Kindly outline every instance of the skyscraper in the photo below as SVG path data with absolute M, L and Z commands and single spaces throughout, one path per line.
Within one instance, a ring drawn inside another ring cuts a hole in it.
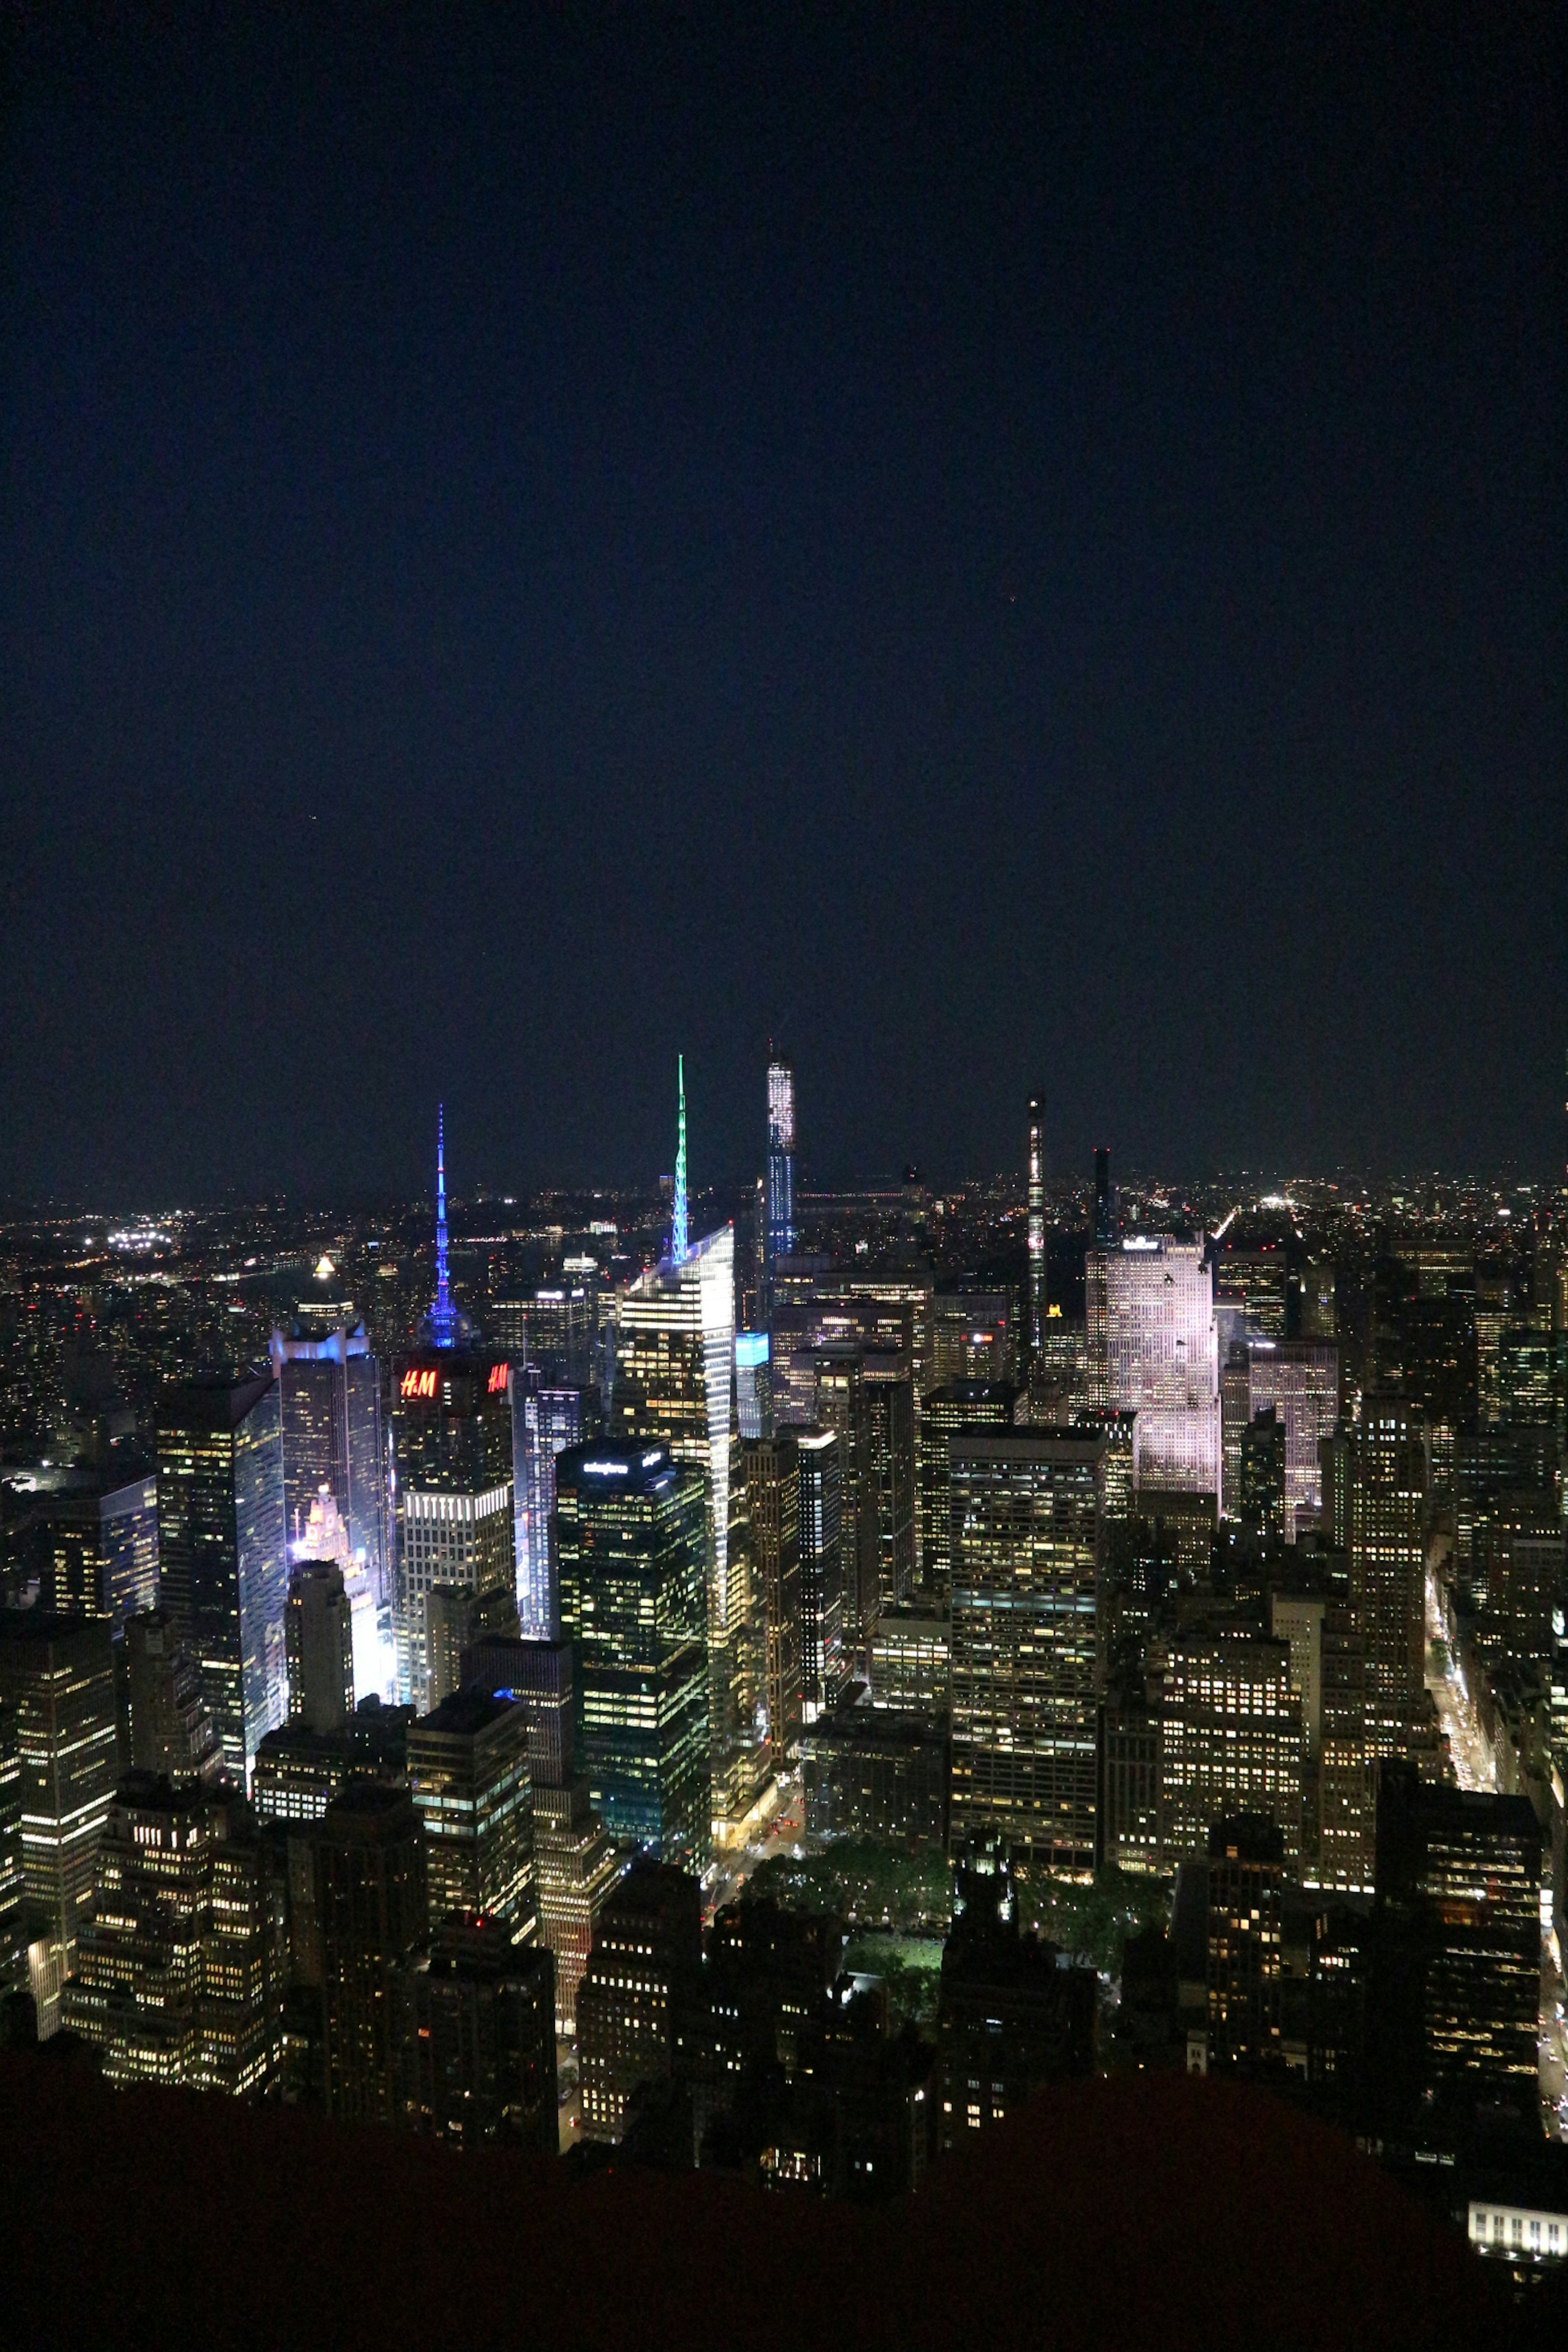
M 521 1630 L 526 1639 L 550 1642 L 559 1634 L 559 1610 L 551 1529 L 554 1501 L 554 1471 L 557 1455 L 596 1436 L 602 1423 L 599 1390 L 587 1385 L 547 1385 L 531 1362 L 511 1371 L 518 1540 L 517 1599 Z
M 952 1832 L 954 1851 L 992 1842 L 1051 1868 L 1091 1869 L 1095 1849 L 1097 1615 L 1104 1439 L 1097 1435 L 965 1431 L 951 1440 L 952 1788 Z
M 1364 1644 L 1366 1726 L 1369 1759 L 1379 1760 L 1403 1753 L 1420 1716 L 1424 1694 L 1426 1457 L 1423 1426 L 1402 1398 L 1376 1394 L 1365 1396 L 1352 1433 L 1350 1498 L 1350 1600 L 1355 1624 Z
M 97 1858 L 92 1912 L 79 1932 L 75 1975 L 65 1990 L 64 2021 L 98 2046 L 110 2082 L 152 2081 L 254 2098 L 265 2093 L 276 2066 L 280 1992 L 273 1925 L 273 1890 L 249 1806 L 237 1794 L 214 1795 L 186 1781 L 178 1789 L 166 1778 L 134 1771 L 121 1783 L 107 1819 Z
M 305 1558 L 311 1521 L 327 1495 L 344 1530 L 347 1555 L 342 1562 L 360 1633 L 355 1671 L 362 1694 L 374 1690 L 384 1697 L 385 1669 L 370 1646 L 391 1640 L 393 1600 L 389 1570 L 385 1451 L 382 1419 L 381 1372 L 362 1322 L 342 1320 L 331 1330 L 303 1307 L 290 1331 L 273 1330 L 270 1353 L 279 1386 L 287 1532 L 292 1559 Z
M 417 1814 L 407 1792 L 365 1780 L 351 1782 L 329 1805 L 321 1821 L 309 1832 L 308 1900 L 313 1941 L 319 1952 L 325 2028 L 325 2087 L 329 2110 L 335 2117 L 356 2121 L 395 2121 L 401 2109 L 400 2044 L 394 1980 L 395 1969 L 426 1937 L 428 1922 L 424 1849 Z
M 517 1944 L 500 1918 L 454 1916 L 441 1923 L 429 1949 L 414 1952 L 394 1969 L 393 1979 L 401 2072 L 402 2120 L 466 2149 L 499 2142 L 553 2156 L 558 2145 L 553 1972 L 549 1950 Z
M 1321 1503 L 1320 1448 L 1322 1440 L 1331 1434 L 1339 1416 L 1339 1352 L 1334 1343 L 1312 1339 L 1252 1342 L 1247 1349 L 1248 1423 L 1270 1404 L 1277 1410 L 1285 1432 L 1285 1482 L 1284 1532 L 1286 1543 L 1296 1543 L 1300 1519 L 1316 1517 Z
M 1384 2057 L 1393 2079 L 1391 2087 L 1408 2103 L 1492 2101 L 1511 2106 L 1533 2133 L 1539 2131 L 1538 2032 L 1541 1956 L 1539 1909 L 1542 1830 L 1528 1799 L 1443 1788 L 1422 1780 L 1413 1762 L 1396 1759 L 1384 1763 L 1377 1782 L 1376 1893 Z
M 353 1710 L 354 1680 L 351 1615 L 342 1569 L 332 1562 L 304 1562 L 295 1566 L 290 1575 L 285 1621 L 289 1693 L 288 1719 L 319 1734 L 341 1729 Z
M 742 1442 L 742 1473 L 747 1486 L 753 1572 L 761 1590 L 764 1616 L 766 1649 L 765 1681 L 771 1756 L 775 1769 L 782 1769 L 798 1743 L 802 1719 L 802 1680 L 798 1460 L 795 1431 L 783 1428 L 773 1434 Z
M 521 1706 L 527 1718 L 541 1940 L 554 1955 L 554 1990 L 558 2031 L 564 2039 L 575 2036 L 575 1992 L 588 1958 L 595 1921 L 623 1864 L 592 1806 L 589 1782 L 577 1768 L 576 1686 L 573 1643 L 569 1641 L 539 1642 L 487 1635 L 478 1641 L 464 1661 L 464 1683 L 508 1697 Z
M 165 1391 L 159 1403 L 157 1442 L 161 1595 L 180 1642 L 195 1661 L 201 1691 L 211 1714 L 226 1770 L 242 1783 L 262 1738 L 286 1719 L 288 1704 L 284 1618 L 288 1580 L 279 1385 L 268 1370 L 237 1381 L 223 1378 L 179 1383 Z
M 45 1939 L 68 1972 L 73 1960 L 79 1916 L 89 1900 L 98 1845 L 113 1790 L 116 1767 L 116 1708 L 109 1622 L 62 1618 L 36 1610 L 0 1612 L 0 1706 L 14 1721 L 20 1763 L 21 1842 L 24 1896 L 31 1936 Z
M 202 1696 L 195 1664 L 179 1640 L 168 1611 L 155 1608 L 128 1619 L 122 1635 L 132 1769 L 156 1776 L 181 1780 L 194 1775 L 209 1783 L 221 1773 L 222 1763 L 210 1713 Z
M 1043 1090 L 1037 1090 L 1029 1097 L 1027 1147 L 1027 1215 L 1026 1236 L 1030 1315 L 1029 1340 L 1031 1377 L 1037 1372 L 1044 1353 L 1047 1292 L 1047 1272 L 1044 1175 L 1045 1155 Z
M 876 1548 L 879 1612 L 904 1604 L 915 1583 L 915 1505 L 916 1474 L 914 1404 L 910 1362 L 908 1353 L 866 1350 L 861 1360 L 867 1412 L 870 1493 L 868 1505 Z
M 393 1370 L 393 1495 L 396 1558 L 397 1685 L 404 1700 L 423 1709 L 429 1702 L 429 1664 L 426 1648 L 428 1594 L 436 1585 L 466 1586 L 479 1593 L 516 1590 L 512 1413 L 510 1368 L 503 1360 L 457 1346 L 424 1349 L 395 1360 Z
M 1010 1384 L 967 1381 L 931 1390 L 923 1400 L 919 1435 L 919 1485 L 921 1540 L 922 1548 L 921 1581 L 924 1591 L 941 1603 L 947 1600 L 951 1584 L 949 1526 L 950 1441 L 955 1433 L 973 1428 L 1006 1428 L 1014 1423 L 1017 1392 Z
M 867 1658 L 879 1608 L 879 1501 L 873 1454 L 872 1407 L 865 1349 L 851 1342 L 828 1342 L 811 1350 L 815 1372 L 815 1423 L 835 1431 L 839 1440 L 842 1632 L 846 1671 L 852 1674 Z
M 600 1914 L 590 1962 L 579 1990 L 578 2007 L 584 2136 L 593 2141 L 620 2140 L 634 2094 L 646 2084 L 668 2081 L 689 2067 L 701 1972 L 701 1895 L 697 1878 L 682 1871 L 639 1861 L 619 1883 Z
M 568 1451 L 557 1464 L 557 1524 L 563 1633 L 576 1645 L 582 1758 L 595 1806 L 611 1834 L 634 1841 L 662 1857 L 700 1870 L 709 1857 L 711 1819 L 704 1570 L 707 1548 L 706 1497 L 700 1470 L 672 1459 L 669 1446 L 656 1443 L 628 1446 L 601 1444 Z
M 1234 1815 L 1266 1816 L 1279 1826 L 1291 1874 L 1300 1875 L 1302 1835 L 1303 1728 L 1301 1699 L 1292 1685 L 1289 1640 L 1232 1633 L 1211 1635 L 1193 1631 L 1172 1639 L 1162 1704 L 1162 1789 L 1166 1853 L 1177 1859 L 1205 1853 L 1213 1824 Z
M 1218 1362 L 1211 1275 L 1202 1241 L 1139 1234 L 1090 1247 L 1086 1259 L 1087 1336 L 1087 1402 L 1090 1408 L 1132 1409 L 1138 1413 L 1134 1430 L 1134 1485 L 1221 1495 L 1221 1434 Z
M 771 1286 L 772 1270 L 779 1258 L 793 1255 L 795 1243 L 794 1214 L 795 1131 L 795 1069 L 791 1061 L 773 1055 L 771 1048 L 767 1074 L 767 1157 L 765 1188 L 764 1253 L 765 1285 Z
M 517 1701 L 469 1688 L 458 1692 L 408 1727 L 408 1786 L 423 1828 L 431 1933 L 453 1912 L 483 1913 L 505 1920 L 514 1939 L 531 1942 L 538 1927 L 528 1711 Z
M 798 1496 L 797 1528 L 799 1581 L 800 1664 L 804 1722 L 810 1724 L 825 1709 L 836 1705 L 849 1682 L 852 1669 L 845 1636 L 841 1440 L 833 1429 L 805 1428 L 795 1431 Z
M 684 1150 L 678 1163 L 677 1213 L 684 1248 L 635 1281 L 617 1307 L 613 1423 L 616 1440 L 635 1449 L 664 1443 L 674 1457 L 700 1472 L 710 1543 L 703 1577 L 707 1651 L 711 1684 L 707 1711 L 711 1742 L 711 1818 L 722 1822 L 742 1821 L 767 1785 L 768 1753 L 760 1682 L 766 1650 L 760 1601 L 743 1554 L 731 1559 L 736 1527 L 744 1525 L 743 1497 L 733 1486 L 731 1468 L 734 1421 L 733 1230 L 728 1225 L 692 1244 L 685 1234 Z
M 137 1612 L 156 1607 L 159 1595 L 159 1563 L 156 1478 L 138 1477 L 101 1495 L 99 1503 L 102 1580 L 101 1599 L 103 1609 L 118 1624 Z

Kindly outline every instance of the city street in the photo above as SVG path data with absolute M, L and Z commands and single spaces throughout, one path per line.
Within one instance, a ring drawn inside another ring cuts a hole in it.
M 1489 1791 L 1497 1786 L 1496 1769 L 1490 1748 L 1480 1727 L 1458 1662 L 1449 1648 L 1435 1569 L 1429 1565 L 1426 1579 L 1426 1681 L 1436 1701 L 1444 1731 L 1447 1736 L 1460 1788 Z
M 1490 1748 L 1480 1727 L 1461 1668 L 1448 1644 L 1434 1560 L 1426 1576 L 1426 1681 L 1436 1703 L 1461 1788 L 1492 1792 L 1497 1787 L 1497 1770 Z M 1549 2137 L 1568 2137 L 1568 2053 L 1563 2013 L 1563 1986 L 1549 1939 L 1543 1930 L 1539 2057 L 1543 2126 Z

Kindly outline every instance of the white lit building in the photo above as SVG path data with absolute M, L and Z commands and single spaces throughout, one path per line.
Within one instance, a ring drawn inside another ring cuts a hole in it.
M 1086 1265 L 1087 1404 L 1134 1412 L 1133 1486 L 1221 1495 L 1221 1431 L 1219 1374 L 1212 1273 L 1201 1234 L 1194 1239 L 1137 1235 L 1089 1250 Z

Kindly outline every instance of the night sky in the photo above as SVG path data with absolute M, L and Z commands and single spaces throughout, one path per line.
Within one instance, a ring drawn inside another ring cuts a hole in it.
M 1544 7 L 884 8 L 26 7 L 6 8 L 0 232 L 0 1192 L 157 1207 L 225 1190 L 421 1187 L 444 1094 L 454 1188 L 650 1177 L 672 1165 L 675 1052 L 687 1054 L 694 1185 L 756 1170 L 769 1033 L 796 1056 L 805 1180 L 1019 1166 L 1026 1093 L 1044 1083 L 1058 1174 L 1109 1139 L 1123 1167 L 1551 1169 L 1560 1161 L 1566 1011 L 1563 16 Z

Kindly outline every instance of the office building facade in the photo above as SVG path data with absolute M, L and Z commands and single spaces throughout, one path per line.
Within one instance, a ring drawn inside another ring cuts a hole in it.
M 955 1851 L 991 1843 L 1049 1867 L 1072 1870 L 1093 1867 L 1096 1811 L 1096 1689 L 1104 1441 L 1098 1436 L 970 1431 L 951 1440 L 952 1788 L 951 1829 Z
M 240 1381 L 199 1381 L 172 1386 L 159 1401 L 157 1436 L 160 1592 L 181 1642 L 192 1657 L 228 1773 L 243 1784 L 262 1738 L 287 1718 L 288 1691 L 285 1627 L 288 1568 L 279 1387 L 269 1370 Z
M 1190 1241 L 1141 1234 L 1090 1248 L 1086 1260 L 1086 1383 L 1088 1405 L 1135 1411 L 1134 1486 L 1205 1493 L 1222 1501 L 1219 1372 L 1211 1272 L 1201 1236 Z
M 708 1556 L 708 1497 L 700 1471 L 658 1445 L 598 1445 L 569 1451 L 557 1463 L 557 1521 L 563 1634 L 575 1645 L 580 1753 L 595 1808 L 609 1832 L 686 1867 L 705 1867 L 711 1838 L 705 1567 Z
M 507 1360 L 455 1347 L 423 1349 L 393 1363 L 393 1515 L 396 1550 L 396 1671 L 400 1699 L 422 1708 L 428 1706 L 427 1607 L 429 1591 L 437 1585 L 466 1586 L 478 1592 L 516 1591 L 511 1378 Z
M 116 1783 L 117 1732 L 113 1667 L 109 1621 L 63 1618 L 37 1610 L 0 1612 L 0 1706 L 14 1725 L 18 1772 L 23 1901 L 30 1939 L 45 1942 L 64 1975 L 73 1963 L 79 1920 L 89 1906 L 98 1847 Z

